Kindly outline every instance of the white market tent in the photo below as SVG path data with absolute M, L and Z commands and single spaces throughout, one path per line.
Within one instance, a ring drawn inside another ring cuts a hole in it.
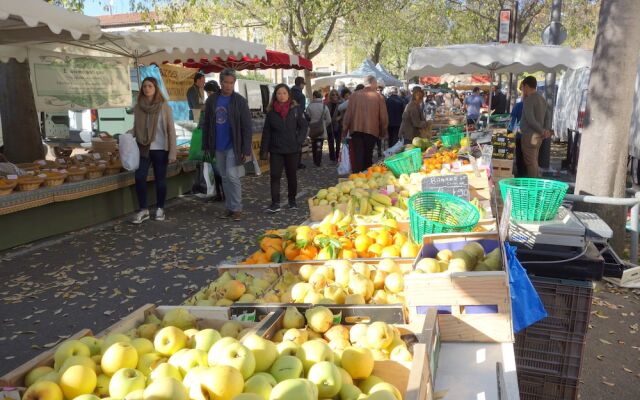
M 388 72 L 384 66 L 379 63 L 375 65 L 375 67 L 385 78 L 384 79 L 386 85 L 389 86 L 402 86 L 402 82 L 398 79 L 393 76 L 390 72 Z
M 366 58 L 358 68 L 346 74 L 327 76 L 314 79 L 311 81 L 313 89 L 325 86 L 335 85 L 338 80 L 346 84 L 351 83 L 362 83 L 363 76 L 370 75 L 374 75 L 379 83 L 383 84 L 385 86 L 400 86 L 402 83 L 397 79 L 388 74 L 386 74 L 379 70 L 374 63 Z

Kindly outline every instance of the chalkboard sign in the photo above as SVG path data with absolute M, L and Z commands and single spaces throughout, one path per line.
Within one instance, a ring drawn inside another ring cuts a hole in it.
M 464 174 L 462 175 L 454 175 L 432 176 L 423 178 L 422 183 L 422 191 L 441 192 L 448 193 L 464 199 L 469 200 L 469 189 L 468 176 Z

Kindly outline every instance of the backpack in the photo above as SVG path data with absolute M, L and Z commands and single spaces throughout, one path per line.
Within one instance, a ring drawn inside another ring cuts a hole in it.
M 312 139 L 324 139 L 326 136 L 326 126 L 324 122 L 324 116 L 327 109 L 323 104 L 323 110 L 319 120 L 315 121 L 309 123 L 309 131 L 308 136 Z

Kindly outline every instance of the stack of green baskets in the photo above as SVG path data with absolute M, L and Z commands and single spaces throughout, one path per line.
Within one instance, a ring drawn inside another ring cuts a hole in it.
M 441 134 L 440 138 L 444 147 L 451 147 L 459 145 L 461 140 L 465 136 L 463 132 L 456 130 L 448 130 Z
M 421 192 L 410 197 L 408 204 L 410 219 L 411 233 L 414 241 L 421 242 L 424 234 L 455 232 L 467 232 L 472 230 L 478 222 L 480 217 L 478 210 L 469 202 L 461 198 L 447 193 L 435 192 Z
M 422 153 L 420 148 L 413 148 L 415 149 L 408 150 L 390 157 L 384 160 L 384 164 L 389 168 L 396 178 L 403 174 L 410 174 L 419 171 L 422 166 Z
M 565 197 L 569 185 L 563 182 L 551 180 L 531 178 L 510 178 L 501 180 L 499 184 L 503 201 L 506 201 L 508 193 L 511 198 L 511 217 L 517 220 L 530 221 L 541 221 L 550 220 L 554 218 Z

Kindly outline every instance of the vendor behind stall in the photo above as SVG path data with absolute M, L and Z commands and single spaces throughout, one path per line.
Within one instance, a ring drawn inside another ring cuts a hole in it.
M 483 99 L 481 95 L 479 87 L 474 87 L 472 95 L 465 98 L 464 103 L 467 114 L 467 124 L 475 124 L 478 120 L 480 116 L 480 110 L 483 103 Z
M 190 120 L 199 121 L 199 117 L 201 112 L 204 108 L 204 104 L 205 98 L 204 93 L 205 79 L 205 75 L 199 72 L 194 75 L 194 84 L 188 89 L 187 94 L 187 99 L 190 111 L 189 114 Z

